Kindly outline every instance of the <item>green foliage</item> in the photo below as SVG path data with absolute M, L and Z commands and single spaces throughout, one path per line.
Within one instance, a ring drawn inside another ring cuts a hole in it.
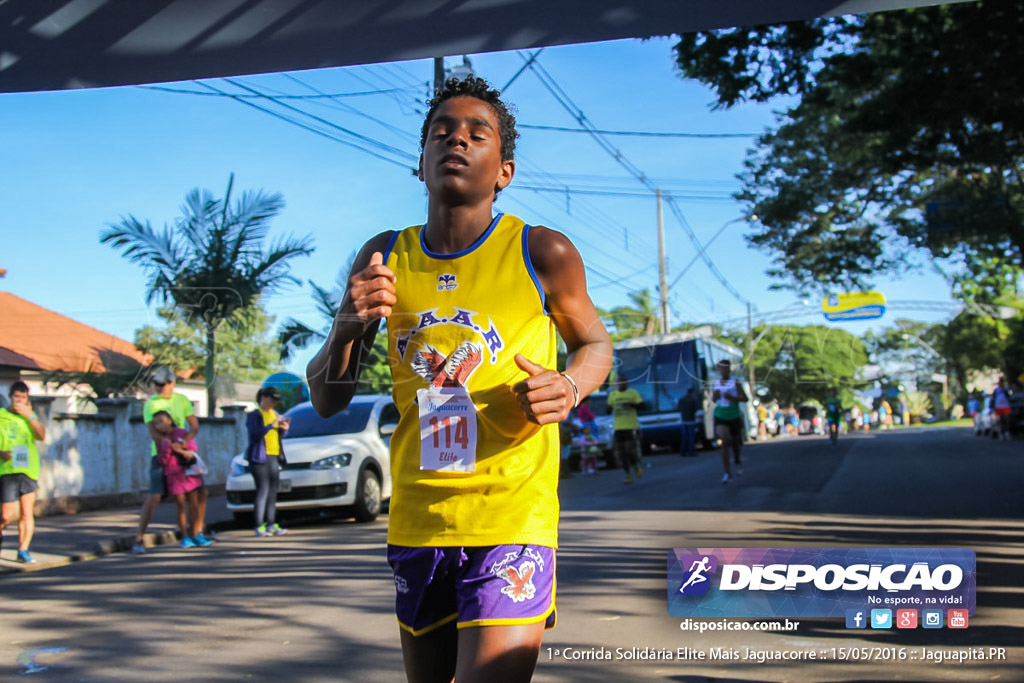
M 740 197 L 761 223 L 748 241 L 774 256 L 773 276 L 807 290 L 830 291 L 867 288 L 875 274 L 913 267 L 916 249 L 935 258 L 949 259 L 973 278 L 999 272 L 1008 264 L 1019 268 L 1024 250 L 1024 81 L 1007 75 L 1024 73 L 1024 0 L 962 3 L 776 25 L 705 32 L 683 36 L 676 48 L 681 73 L 713 86 L 719 106 L 728 107 L 745 100 L 766 101 L 781 95 L 798 96 L 799 102 L 779 116 L 777 129 L 763 135 L 747 159 Z
M 236 310 L 219 330 L 216 339 L 216 352 L 218 359 L 218 376 L 234 382 L 259 383 L 269 374 L 282 370 L 277 342 L 269 335 L 274 319 L 257 301 L 248 307 Z M 158 308 L 158 315 L 167 323 L 162 327 L 144 326 L 135 331 L 135 345 L 140 350 L 154 357 L 153 365 L 170 367 L 179 373 L 189 373 L 191 377 L 206 379 L 205 369 L 206 340 L 203 331 L 172 307 Z
M 817 325 L 803 326 L 787 326 L 775 325 L 767 329 L 763 326 L 754 327 L 754 338 L 760 337 L 753 354 L 756 382 L 769 388 L 768 397 L 777 399 L 781 405 L 796 404 L 806 400 L 814 400 L 823 404 L 834 389 L 840 391 L 840 398 L 844 406 L 852 405 L 852 389 L 857 385 L 856 372 L 869 360 L 864 345 L 860 339 L 844 330 Z
M 611 329 L 611 338 L 615 341 L 653 334 L 659 329 L 659 315 L 649 288 L 629 293 L 629 298 L 632 305 L 620 305 L 608 311 L 601 309 L 597 310 L 600 316 Z
M 927 392 L 919 391 L 910 391 L 905 394 L 907 409 L 911 416 L 924 416 L 932 413 L 934 407 L 931 398 Z
M 187 194 L 178 219 L 160 231 L 130 215 L 109 225 L 99 240 L 120 251 L 126 259 L 141 266 L 147 274 L 147 301 L 173 306 L 188 324 L 202 330 L 205 340 L 205 378 L 217 377 L 217 332 L 238 310 L 248 308 L 263 294 L 270 294 L 286 284 L 297 282 L 290 274 L 290 261 L 297 256 L 310 254 L 313 250 L 311 238 L 279 238 L 264 248 L 272 219 L 283 209 L 284 201 L 280 194 L 267 194 L 262 191 L 247 191 L 232 202 L 233 173 L 223 199 L 214 198 L 210 192 L 194 189 Z M 215 382 L 207 382 L 210 414 L 214 414 L 216 403 Z

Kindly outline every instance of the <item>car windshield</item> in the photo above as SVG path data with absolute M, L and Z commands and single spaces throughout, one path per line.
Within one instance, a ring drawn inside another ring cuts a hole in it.
M 370 403 L 352 403 L 344 410 L 328 418 L 321 418 L 309 404 L 297 406 L 288 411 L 285 416 L 291 419 L 291 425 L 284 438 L 289 439 L 338 434 L 355 433 L 362 432 L 366 427 L 374 405 Z

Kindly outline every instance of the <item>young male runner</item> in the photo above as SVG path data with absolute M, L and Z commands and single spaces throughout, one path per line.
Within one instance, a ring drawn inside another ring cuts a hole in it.
M 605 381 L 612 362 L 611 342 L 586 291 L 584 268 L 578 253 L 566 237 L 541 225 L 530 227 L 514 216 L 492 213 L 494 198 L 514 177 L 515 119 L 487 82 L 471 77 L 464 81 L 449 80 L 431 103 L 422 132 L 419 176 L 429 192 L 427 224 L 380 234 L 367 242 L 355 260 L 347 291 L 327 341 L 307 369 L 313 405 L 320 415 L 331 415 L 346 406 L 354 392 L 360 361 L 371 347 L 380 320 L 387 319 L 393 395 L 402 415 L 391 442 L 394 487 L 389 516 L 388 554 L 396 585 L 396 605 L 407 675 L 410 681 L 524 681 L 532 676 L 546 623 L 553 623 L 558 510 L 557 492 L 559 448 L 557 425 L 579 401 Z M 556 331 L 570 350 L 565 373 L 556 372 Z

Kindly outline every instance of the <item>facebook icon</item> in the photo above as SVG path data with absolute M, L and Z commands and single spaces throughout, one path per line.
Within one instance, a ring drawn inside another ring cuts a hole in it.
M 862 609 L 848 609 L 846 612 L 846 627 L 859 629 L 866 628 L 867 624 L 866 611 Z

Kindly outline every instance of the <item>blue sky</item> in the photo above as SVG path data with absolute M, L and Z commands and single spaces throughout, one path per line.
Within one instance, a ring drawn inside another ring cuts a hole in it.
M 0 288 L 131 341 L 137 327 L 158 321 L 145 302 L 143 272 L 98 239 L 106 225 L 130 214 L 159 226 L 176 218 L 185 193 L 197 186 L 221 195 L 233 171 L 237 189 L 258 188 L 282 193 L 287 203 L 271 234 L 312 234 L 317 248 L 314 256 L 294 261 L 293 274 L 329 286 L 353 250 L 379 231 L 422 222 L 427 204 L 424 189 L 407 168 L 414 164 L 432 62 L 422 61 L 300 72 L 233 79 L 261 92 L 297 94 L 389 91 L 331 99 L 287 100 L 293 105 L 374 140 L 358 144 L 400 162 L 391 163 L 315 134 L 223 96 L 203 96 L 139 87 L 0 95 L 0 188 L 0 229 L 4 244 L 0 265 L 9 271 Z M 657 293 L 655 198 L 588 135 L 523 128 L 517 152 L 517 176 L 496 207 L 567 233 L 587 262 L 592 298 L 605 309 L 627 302 L 627 293 L 646 287 Z M 700 133 L 758 133 L 768 126 L 785 101 L 712 112 L 710 90 L 679 78 L 673 67 L 670 38 L 547 48 L 538 62 L 598 129 Z M 606 139 L 654 183 L 677 196 L 676 204 L 702 243 L 744 209 L 732 197 L 750 138 L 649 138 L 613 136 Z M 707 253 L 738 293 L 763 313 L 787 308 L 800 299 L 791 291 L 769 291 L 768 256 L 746 246 L 743 223 L 733 223 L 708 248 Z M 680 278 L 670 297 L 674 321 L 723 321 L 745 316 L 745 305 L 727 291 L 701 262 Z M 505 91 L 523 124 L 577 127 L 577 122 L 549 93 L 535 73 L 527 69 Z M 949 287 L 922 262 L 919 272 L 897 278 L 879 277 L 876 286 L 892 300 L 950 301 Z M 306 285 L 286 290 L 265 302 L 279 324 L 290 316 L 319 325 Z M 697 251 L 668 205 L 664 207 L 669 282 Z M 501 88 L 524 64 L 519 52 L 469 56 L 476 72 Z M 630 197 L 537 192 L 524 188 L 539 185 L 610 190 Z M 815 297 L 793 324 L 824 323 Z M 901 311 L 900 316 L 932 321 L 946 318 L 942 313 Z M 173 90 L 210 91 L 206 86 L 191 82 L 162 85 Z M 222 91 L 244 93 L 239 87 L 215 78 L 204 83 Z M 303 353 L 290 367 L 301 371 L 308 355 Z M 860 335 L 869 325 L 845 326 Z

